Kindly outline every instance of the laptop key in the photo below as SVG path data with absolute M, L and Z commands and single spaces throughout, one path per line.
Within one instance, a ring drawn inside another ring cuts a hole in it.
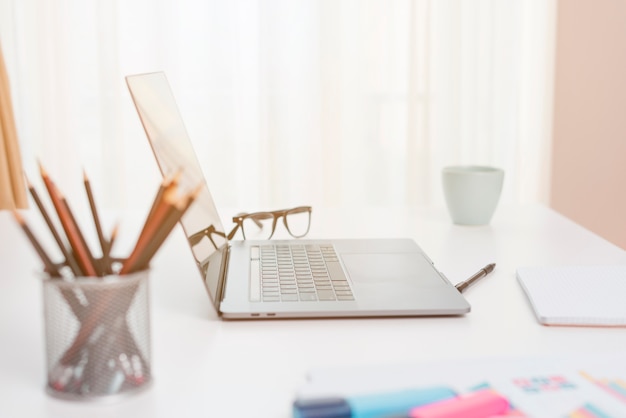
M 338 262 L 332 261 L 334 262 L 327 262 L 327 267 L 329 275 L 333 281 L 347 281 L 347 279 L 340 263 Z
M 280 294 L 280 293 L 277 288 L 276 290 L 268 291 L 264 289 L 262 292 L 262 296 L 264 297 L 269 296 L 279 296 Z
M 336 295 L 340 296 L 352 296 L 352 292 L 348 290 L 335 290 Z
M 335 294 L 332 290 L 328 290 L 318 289 L 317 295 L 318 295 L 319 300 L 335 300 Z
M 259 302 L 261 299 L 261 285 L 260 268 L 260 264 L 258 260 L 251 260 L 250 265 L 250 301 L 255 302 Z
M 282 297 L 282 301 L 298 301 L 299 299 L 299 298 L 297 293 L 293 294 L 282 294 L 281 299 Z
M 300 300 L 303 301 L 316 301 L 317 299 L 316 294 L 314 293 L 300 293 Z

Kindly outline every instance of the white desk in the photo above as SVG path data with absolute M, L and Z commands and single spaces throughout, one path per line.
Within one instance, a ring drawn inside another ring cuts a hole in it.
M 57 400 L 44 394 L 45 372 L 41 288 L 34 272 L 42 265 L 8 212 L 0 212 L 0 281 L 0 416 L 57 417 L 240 417 L 289 417 L 295 389 L 304 381 L 308 369 L 326 365 L 418 362 L 454 358 L 613 351 L 626 347 L 626 333 L 623 329 L 543 327 L 538 324 L 515 277 L 515 268 L 522 265 L 561 264 L 626 263 L 626 252 L 548 209 L 535 206 L 515 209 L 499 208 L 490 227 L 460 227 L 451 224 L 444 210 L 393 209 L 370 209 L 351 212 L 314 208 L 311 237 L 412 237 L 425 249 L 438 267 L 453 282 L 461 281 L 489 262 L 497 262 L 496 271 L 465 292 L 473 310 L 465 317 L 331 320 L 278 320 L 231 322 L 218 319 L 208 299 L 181 230 L 176 229 L 154 261 L 151 281 L 153 364 L 154 384 L 148 391 L 113 405 L 84 404 Z M 225 220 L 233 212 L 223 211 Z

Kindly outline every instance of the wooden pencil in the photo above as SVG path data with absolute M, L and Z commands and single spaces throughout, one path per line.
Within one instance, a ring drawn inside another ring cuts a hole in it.
M 83 170 L 83 180 L 91 211 L 93 220 L 101 247 L 102 255 L 104 256 L 106 249 L 107 244 L 103 232 L 98 212 L 93 194 L 90 183 L 85 170 Z
M 174 188 L 172 181 L 172 179 L 164 178 L 161 183 L 154 198 L 150 209 L 145 219 L 141 230 L 138 236 L 141 237 L 145 232 L 145 228 L 149 225 L 149 221 L 153 216 L 158 206 L 158 205 L 162 203 L 164 193 L 169 189 L 170 190 Z
M 111 257 L 111 254 L 113 246 L 117 237 L 119 228 L 119 224 L 115 224 L 111 233 L 102 257 L 104 268 L 107 274 L 113 274 L 113 261 Z
M 45 269 L 51 277 L 62 277 L 56 266 L 50 258 L 33 233 L 27 224 L 24 218 L 18 212 L 14 210 L 13 215 L 16 220 L 38 254 L 43 263 L 44 263 Z
M 152 216 L 146 219 L 141 233 L 138 238 L 134 248 L 128 258 L 124 263 L 120 271 L 120 275 L 131 273 L 139 267 L 139 264 L 144 256 L 143 253 L 168 217 L 176 210 L 176 206 L 178 202 L 177 190 L 167 188 L 163 194 L 161 200 L 157 205 Z
M 154 199 L 150 210 L 147 217 L 149 218 L 153 215 L 157 205 L 161 200 L 164 193 L 167 189 L 177 188 L 183 171 L 178 170 L 173 176 L 164 178 L 161 183 Z
M 74 275 L 80 275 L 80 271 L 72 254 L 68 250 L 50 217 L 34 186 L 30 183 L 27 177 L 25 176 L 29 191 L 50 231 L 65 259 L 65 262 L 72 271 Z
M 88 276 L 97 275 L 101 275 L 96 267 L 96 263 L 95 258 L 92 253 L 81 230 L 75 217 L 72 211 L 66 198 L 59 192 L 57 193 L 61 199 L 61 203 L 66 214 L 70 222 L 70 224 L 74 226 L 77 239 L 79 243 L 79 247 L 85 254 L 88 261 L 89 266 L 93 269 L 93 274 L 89 273 Z
M 63 227 L 71 247 L 75 254 L 77 263 L 83 275 L 90 276 L 97 276 L 96 270 L 92 263 L 92 258 L 88 249 L 81 240 L 80 230 L 68 212 L 67 207 L 63 202 L 59 192 L 54 183 L 40 163 L 40 169 L 41 175 L 51 200 Z
M 151 260 L 170 234 L 173 229 L 198 195 L 200 189 L 198 189 L 193 191 L 179 200 L 176 205 L 176 210 L 172 211 L 168 217 L 163 223 L 161 227 L 150 241 L 143 252 L 141 257 L 137 262 L 137 266 L 134 271 L 139 271 L 148 268 Z
M 61 274 L 36 238 L 24 219 L 17 211 L 13 211 L 14 216 L 29 240 L 44 263 L 45 270 L 51 278 L 56 279 L 62 278 Z M 72 290 L 61 288 L 60 291 L 62 295 L 77 318 L 80 319 L 85 315 L 85 308 Z

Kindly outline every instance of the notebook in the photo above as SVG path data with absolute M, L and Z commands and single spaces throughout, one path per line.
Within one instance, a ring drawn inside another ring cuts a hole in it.
M 179 173 L 181 188 L 193 189 L 202 184 L 201 190 L 193 204 L 180 220 L 208 294 L 218 313 L 226 319 L 389 316 L 461 315 L 470 311 L 469 304 L 446 278 L 434 266 L 430 259 L 412 239 L 324 240 L 228 240 L 205 180 L 201 164 L 209 164 L 220 156 L 198 159 L 194 151 L 168 81 L 163 72 L 126 76 L 127 84 L 160 170 L 164 177 Z M 317 260 L 316 270 L 326 269 L 332 275 L 323 287 L 312 280 L 299 280 L 297 285 L 283 283 L 283 278 L 272 278 L 275 290 L 290 290 L 286 297 L 265 291 L 260 276 L 258 257 L 261 252 L 276 252 L 281 249 L 291 254 L 299 253 L 298 259 Z M 328 281 L 342 290 L 341 297 L 330 298 L 328 291 Z M 326 259 L 322 251 L 333 254 Z
M 517 278 L 525 292 L 539 322 L 546 325 L 612 326 L 626 326 L 626 304 L 624 298 L 626 294 L 626 265 L 594 265 L 592 266 L 562 266 L 540 267 L 525 267 L 517 269 Z

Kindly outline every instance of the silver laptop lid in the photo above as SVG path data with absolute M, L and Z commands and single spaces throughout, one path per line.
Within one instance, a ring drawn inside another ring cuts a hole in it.
M 164 177 L 170 177 L 180 172 L 180 187 L 188 192 L 201 184 L 202 188 L 195 201 L 182 218 L 181 223 L 211 298 L 218 310 L 221 296 L 223 273 L 228 246 L 228 242 L 212 197 L 206 184 L 202 170 L 191 143 L 168 81 L 163 72 L 127 76 L 126 80 L 128 87 L 161 172 Z

